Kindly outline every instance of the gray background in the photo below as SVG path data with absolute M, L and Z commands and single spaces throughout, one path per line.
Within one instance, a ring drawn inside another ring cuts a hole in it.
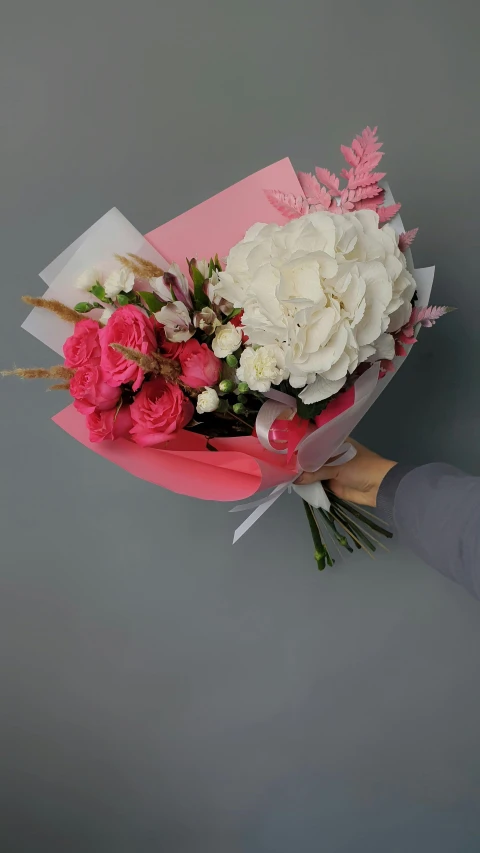
M 301 504 L 286 497 L 232 550 L 230 543 L 235 520 L 223 505 L 195 502 L 137 481 L 74 442 L 48 420 L 65 401 L 38 385 L 3 379 L 1 387 L 1 625 L 2 850 L 137 853 L 291 853 L 385 853 L 469 853 L 480 849 L 479 680 L 480 607 L 467 594 L 406 554 L 395 551 L 372 562 L 357 556 L 321 576 L 316 573 Z M 3 7 L 1 42 L 1 366 L 52 364 L 48 350 L 19 329 L 26 312 L 19 295 L 43 290 L 36 273 L 113 204 L 145 232 L 276 159 L 289 154 L 298 168 L 340 167 L 339 147 L 367 124 L 378 124 L 388 154 L 384 161 L 408 227 L 421 226 L 415 249 L 416 265 L 437 264 L 435 300 L 461 309 L 423 337 L 398 377 L 362 424 L 357 436 L 394 458 L 416 462 L 443 459 L 479 473 L 478 434 L 479 220 L 478 13 L 473 2 L 428 0 L 341 2 L 178 1 L 122 2 L 8 1 Z

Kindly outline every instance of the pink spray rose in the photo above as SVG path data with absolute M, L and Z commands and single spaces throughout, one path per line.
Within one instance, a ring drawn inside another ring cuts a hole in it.
M 175 432 L 183 428 L 192 419 L 194 408 L 190 400 L 186 398 L 178 386 L 167 382 L 161 377 L 144 384 L 131 405 L 131 414 L 133 427 L 130 431 L 133 441 L 142 446 L 153 446 L 169 440 Z
M 75 399 L 74 407 L 83 414 L 89 414 L 95 410 L 104 411 L 114 408 L 120 399 L 121 391 L 119 387 L 114 388 L 106 382 L 104 372 L 100 366 L 87 364 L 78 368 L 70 382 L 70 393 Z
M 128 438 L 132 422 L 130 412 L 130 407 L 123 404 L 118 413 L 113 409 L 106 411 L 100 411 L 95 409 L 86 416 L 86 423 L 89 430 L 89 437 L 91 442 L 95 443 L 107 440 L 111 441 L 123 437 Z
M 123 355 L 111 348 L 110 344 L 115 343 L 137 350 L 144 354 L 148 354 L 156 351 L 157 347 L 155 331 L 155 319 L 147 317 L 143 312 L 133 305 L 127 305 L 116 310 L 100 333 L 101 355 L 101 365 L 104 371 L 106 380 L 111 386 L 118 386 L 132 382 L 134 391 L 139 389 L 143 380 L 144 372 L 136 363 L 125 359 Z
M 201 344 L 195 339 L 191 339 L 185 343 L 178 345 L 174 355 L 172 347 L 171 354 L 166 357 L 176 358 L 180 363 L 182 370 L 181 380 L 187 385 L 194 388 L 206 387 L 214 385 L 219 381 L 221 370 L 221 361 L 209 348 L 205 343 Z
M 100 360 L 101 352 L 99 336 L 100 327 L 97 323 L 89 319 L 85 319 L 78 322 L 75 327 L 73 333 L 65 342 L 63 349 L 66 367 L 75 369 L 83 366 L 86 364 L 99 364 Z

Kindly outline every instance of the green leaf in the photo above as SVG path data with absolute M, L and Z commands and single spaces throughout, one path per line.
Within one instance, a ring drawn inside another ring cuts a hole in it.
M 86 302 L 81 302 L 74 306 L 74 310 L 78 312 L 79 313 L 87 313 L 92 310 L 94 306 L 90 303 Z
M 310 420 L 318 416 L 326 407 L 331 398 L 323 400 L 310 404 L 304 403 L 300 396 L 297 399 L 297 413 L 302 419 Z
M 166 303 L 159 298 L 155 293 L 147 291 L 138 291 L 139 295 L 143 300 L 151 313 L 155 313 L 161 310 L 161 309 Z
M 209 280 L 211 278 L 215 269 L 215 262 L 213 258 L 211 258 L 209 263 L 208 276 Z
M 129 304 L 130 300 L 129 295 L 123 292 L 121 292 L 116 296 L 117 301 L 120 306 L 125 306 Z
M 226 323 L 230 321 L 241 314 L 243 310 L 242 308 L 236 308 L 231 311 L 231 313 L 224 319 L 223 323 Z
M 204 290 L 205 279 L 203 275 L 194 264 L 191 264 L 190 270 L 192 279 L 194 286 L 194 301 L 196 310 L 200 310 L 204 307 L 209 306 L 210 302 Z
M 104 302 L 110 302 L 110 300 L 107 296 L 104 287 L 97 281 L 91 288 L 91 292 L 100 300 Z

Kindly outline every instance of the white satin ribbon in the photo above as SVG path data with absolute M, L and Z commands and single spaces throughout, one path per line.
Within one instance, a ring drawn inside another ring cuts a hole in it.
M 280 497 L 286 492 L 294 491 L 312 506 L 329 511 L 330 503 L 323 486 L 320 481 L 305 485 L 295 485 L 295 480 L 302 474 L 300 470 L 291 481 L 279 485 L 268 495 L 255 501 L 233 507 L 229 512 L 253 511 L 241 525 L 234 532 L 233 545 L 237 542 Z M 354 458 L 357 450 L 346 441 L 336 452 L 333 459 L 326 463 L 324 467 L 331 467 L 344 464 Z M 283 411 L 286 406 L 282 403 Z
M 291 410 L 292 416 L 296 413 L 297 404 L 294 397 L 282 392 L 271 389 L 265 393 L 267 400 L 262 406 L 258 413 L 255 424 L 255 428 L 258 439 L 264 448 L 274 453 L 287 454 L 287 449 L 278 449 L 271 444 L 269 436 L 271 428 L 275 422 L 285 410 Z
M 378 381 L 378 365 L 372 367 L 359 377 L 355 385 L 355 402 L 352 406 L 320 428 L 306 435 L 300 442 L 297 449 L 297 460 L 298 470 L 294 478 L 278 486 L 267 496 L 256 501 L 234 507 L 230 512 L 237 512 L 252 509 L 252 513 L 235 532 L 234 543 L 287 491 L 293 490 L 314 507 L 328 510 L 330 505 L 324 489 L 320 481 L 304 486 L 295 486 L 295 481 L 303 471 L 313 472 L 326 465 L 341 465 L 352 459 L 356 452 L 352 445 L 345 443 L 345 437 L 349 435 L 371 405 L 372 396 Z M 269 433 L 276 417 L 287 408 L 296 411 L 296 399 L 282 392 L 271 389 L 266 396 L 270 398 L 262 407 L 257 417 L 256 430 L 260 441 L 269 451 L 286 452 L 275 448 L 270 444 Z

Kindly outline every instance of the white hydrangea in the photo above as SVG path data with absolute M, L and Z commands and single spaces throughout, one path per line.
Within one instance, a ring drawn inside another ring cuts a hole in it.
M 215 389 L 211 387 L 208 387 L 198 395 L 196 406 L 196 411 L 200 414 L 211 412 L 215 411 L 218 407 L 220 401 L 217 393 Z
M 237 370 L 237 377 L 240 382 L 246 382 L 251 390 L 258 391 L 264 393 L 269 390 L 271 384 L 279 384 L 284 377 L 284 369 L 280 366 L 284 360 L 283 350 L 278 345 L 266 345 L 257 348 L 246 347 L 240 356 L 240 364 Z
M 382 351 L 390 351 L 394 345 L 390 335 L 408 321 L 416 283 L 408 271 L 392 226 L 379 227 L 378 215 L 369 209 L 340 215 L 317 211 L 292 221 L 283 226 L 256 224 L 246 232 L 245 238 L 230 251 L 224 271 L 219 273 L 219 282 L 215 289 L 216 295 L 244 310 L 242 324 L 250 346 L 276 345 L 282 353 L 278 368 L 294 387 L 304 389 L 300 394 L 307 402 L 315 402 L 337 393 L 360 362 L 376 357 L 378 339 L 382 340 Z

